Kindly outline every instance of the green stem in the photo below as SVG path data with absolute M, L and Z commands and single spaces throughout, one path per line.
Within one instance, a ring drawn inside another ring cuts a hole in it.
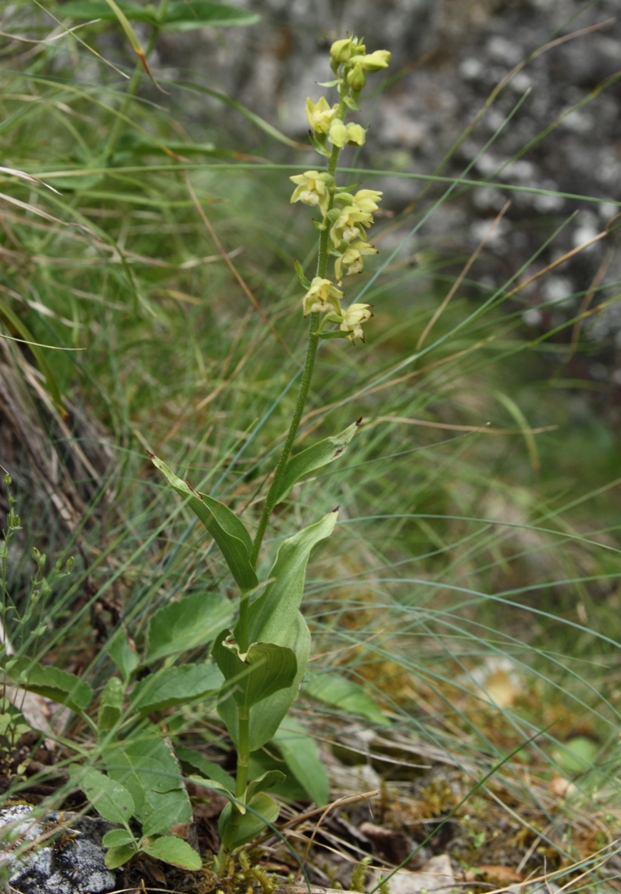
M 251 560 L 255 568 L 269 519 L 276 503 L 276 496 L 280 488 L 305 407 L 310 387 L 319 340 L 318 330 L 320 317 L 319 311 L 310 315 L 310 322 L 306 357 L 292 419 L 283 448 L 281 452 L 272 482 L 267 494 L 253 545 Z M 325 278 L 329 256 L 329 229 L 327 225 L 321 232 L 318 255 L 317 270 L 317 277 Z M 336 170 L 340 149 L 333 145 L 327 171 L 334 177 Z M 345 110 L 345 105 L 341 102 L 342 114 Z M 328 211 L 332 207 L 331 199 Z
M 245 793 L 248 781 L 249 758 L 250 750 L 249 729 L 250 709 L 245 706 L 239 706 L 238 710 L 239 724 L 239 734 L 237 768 L 236 781 L 236 789 L 235 793 L 237 798 L 242 799 Z

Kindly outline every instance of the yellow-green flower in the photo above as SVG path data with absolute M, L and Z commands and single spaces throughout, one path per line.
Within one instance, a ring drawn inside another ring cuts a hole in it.
M 365 71 L 375 72 L 388 67 L 391 56 L 391 52 L 384 50 L 377 50 L 370 54 L 364 55 L 354 55 L 347 61 L 354 66 L 358 65 Z
M 353 304 L 342 313 L 342 321 L 340 325 L 340 329 L 348 332 L 348 336 L 353 344 L 356 338 L 360 339 L 364 342 L 365 340 L 362 328 L 362 324 L 372 317 L 373 315 L 369 309 L 372 305 L 364 304 Z
M 337 259 L 335 263 L 335 270 L 338 284 L 342 283 L 343 267 L 345 267 L 345 275 L 351 275 L 360 273 L 363 269 L 363 255 L 368 255 L 377 253 L 377 249 L 369 243 L 359 240 L 350 245 Z
M 314 132 L 321 134 L 327 134 L 338 110 L 338 104 L 330 107 L 327 101 L 323 95 L 316 104 L 309 98 L 307 98 L 306 107 L 306 114 L 309 125 Z
M 290 203 L 294 203 L 298 201 L 313 206 L 319 206 L 324 215 L 328 208 L 330 197 L 329 185 L 332 180 L 329 174 L 316 171 L 308 171 L 303 174 L 292 176 L 289 179 L 297 185 L 291 197 Z
M 303 310 L 304 316 L 316 312 L 334 312 L 341 314 L 340 300 L 343 296 L 343 292 L 337 288 L 330 280 L 319 277 L 315 277 L 312 281 L 309 289 L 303 299 Z
M 335 146 L 342 148 L 345 144 L 358 145 L 363 145 L 365 141 L 366 131 L 358 124 L 353 123 L 345 125 L 341 119 L 335 118 L 330 126 L 328 137 L 329 141 Z
M 353 206 L 358 210 L 362 212 L 372 213 L 378 209 L 378 202 L 383 194 L 381 191 L 367 189 L 363 189 L 357 191 L 353 198 Z
M 350 243 L 357 239 L 364 239 L 365 233 L 364 227 L 369 227 L 374 222 L 371 213 L 361 210 L 354 205 L 348 205 L 343 208 L 334 222 L 330 231 L 330 235 L 334 246 L 338 249 L 343 241 Z

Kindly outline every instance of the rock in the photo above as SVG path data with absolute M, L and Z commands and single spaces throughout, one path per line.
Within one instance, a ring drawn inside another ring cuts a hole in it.
M 13 890 L 26 894 L 103 894 L 116 888 L 116 876 L 105 867 L 104 858 L 105 853 L 101 843 L 102 834 L 109 828 L 109 824 L 83 817 L 75 817 L 75 821 L 68 825 L 66 814 L 62 820 L 58 813 L 49 814 L 44 820 L 35 819 L 32 807 L 21 804 L 1 809 L 0 814 L 0 832 L 5 842 L 10 838 L 13 847 L 5 845 L 0 864 L 9 868 L 9 883 Z M 32 848 L 23 849 L 24 843 L 32 843 Z

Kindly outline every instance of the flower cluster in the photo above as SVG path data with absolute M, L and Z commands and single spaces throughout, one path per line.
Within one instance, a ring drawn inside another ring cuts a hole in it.
M 307 99 L 306 110 L 311 142 L 316 151 L 330 159 L 329 171 L 321 173 L 313 169 L 289 178 L 297 185 L 290 200 L 318 207 L 323 218 L 317 225 L 322 235 L 324 261 L 320 249 L 320 266 L 317 276 L 310 282 L 298 271 L 302 283 L 307 290 L 303 300 L 304 315 L 317 312 L 326 313 L 318 333 L 324 337 L 345 337 L 364 340 L 361 324 L 372 316 L 367 304 L 354 304 L 344 311 L 339 303 L 344 294 L 339 288 L 344 276 L 363 272 L 363 256 L 378 253 L 367 239 L 367 231 L 374 221 L 373 214 L 377 209 L 382 193 L 376 190 L 361 189 L 353 193 L 337 186 L 333 176 L 339 151 L 346 145 L 363 146 L 366 134 L 361 124 L 344 122 L 347 111 L 359 111 L 358 97 L 366 82 L 367 73 L 387 68 L 391 53 L 382 49 L 368 55 L 362 39 L 349 37 L 332 44 L 330 64 L 337 80 L 326 86 L 339 86 L 339 102 L 331 106 L 323 95 L 317 102 Z M 336 285 L 326 277 L 325 263 L 328 253 L 335 257 Z M 326 331 L 321 327 L 328 322 L 340 324 L 338 331 Z

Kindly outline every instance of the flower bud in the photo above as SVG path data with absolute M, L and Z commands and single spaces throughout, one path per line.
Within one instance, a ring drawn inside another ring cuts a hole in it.
M 331 122 L 328 138 L 331 143 L 338 148 L 342 148 L 347 141 L 347 127 L 341 119 L 336 118 Z
M 355 57 L 356 64 L 360 64 L 365 71 L 375 72 L 388 67 L 391 56 L 391 52 L 384 50 L 378 50 L 370 54 L 359 57 Z
M 351 57 L 355 54 L 365 53 L 366 49 L 361 39 L 351 37 L 336 41 L 332 44 L 330 52 L 331 58 L 336 64 L 347 63 Z
M 366 74 L 363 67 L 359 62 L 347 73 L 347 83 L 355 93 L 360 92 L 364 87 L 366 83 Z

